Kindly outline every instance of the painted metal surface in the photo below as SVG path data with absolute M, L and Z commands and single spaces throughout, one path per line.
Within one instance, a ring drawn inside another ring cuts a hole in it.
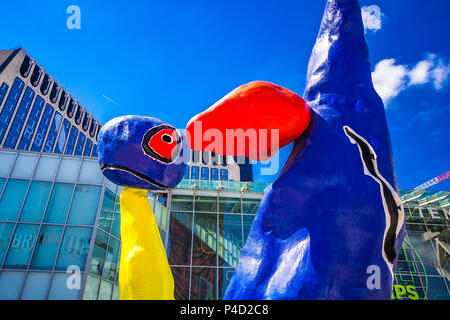
M 184 138 L 178 130 L 166 123 L 156 118 L 131 115 L 113 119 L 106 123 L 99 132 L 98 143 L 99 163 L 104 175 L 111 181 L 119 185 L 137 188 L 155 190 L 175 187 L 182 179 L 186 165 L 182 160 L 184 150 L 183 146 Z
M 309 62 L 304 99 L 311 109 L 311 121 L 305 132 L 295 140 L 292 152 L 279 177 L 267 191 L 261 203 L 236 269 L 224 299 L 390 299 L 393 282 L 393 272 L 404 235 L 404 214 L 395 176 L 390 138 L 382 101 L 373 88 L 368 48 L 365 39 L 360 7 L 357 0 L 328 0 L 317 40 Z M 204 130 L 215 127 L 214 121 L 210 121 Z M 203 116 L 195 116 L 194 120 L 201 121 Z M 279 108 L 274 108 L 273 113 L 280 112 Z M 243 102 L 241 109 L 249 107 Z M 226 116 L 222 114 L 217 123 Z

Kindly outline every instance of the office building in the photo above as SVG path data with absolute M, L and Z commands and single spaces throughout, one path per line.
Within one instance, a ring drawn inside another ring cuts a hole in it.
M 77 100 L 22 48 L 11 50 L 0 50 L 0 147 L 7 149 L 41 152 L 72 155 L 97 156 L 96 138 L 101 125 Z

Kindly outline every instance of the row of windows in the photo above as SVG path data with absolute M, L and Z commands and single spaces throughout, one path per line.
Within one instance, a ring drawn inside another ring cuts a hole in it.
M 219 180 L 224 181 L 228 181 L 228 169 L 223 169 L 203 167 L 193 166 L 187 166 L 186 169 L 184 176 L 184 179 L 201 180 L 212 180 L 217 181 Z
M 214 152 L 202 152 L 194 150 L 191 150 L 191 161 L 194 163 L 202 163 L 205 165 L 209 164 L 227 166 L 227 157 L 219 154 L 217 154 Z
M 40 91 L 43 96 L 45 96 L 50 92 L 49 98 L 51 102 L 57 104 L 61 112 L 66 110 L 67 117 L 72 118 L 74 115 L 77 126 L 81 124 L 84 131 L 88 132 L 91 137 L 96 139 L 101 125 L 74 99 L 50 76 L 46 73 L 44 74 L 44 69 L 33 62 L 35 60 L 26 55 L 22 63 L 20 70 L 22 77 L 27 78 L 31 74 L 30 81 L 33 86 L 37 87 L 42 77 L 42 82 L 40 87 Z M 33 73 L 30 71 L 34 65 Z
M 92 231 L 92 227 L 67 227 L 51 225 L 27 224 L 18 223 L 14 231 L 14 223 L 0 223 L 1 251 L 2 259 L 5 255 L 3 269 L 20 269 L 43 270 L 54 270 L 66 271 L 69 266 L 74 265 L 78 266 L 82 272 L 85 267 Z M 10 244 L 9 248 L 7 248 L 8 241 Z
M 4 143 L 4 148 L 15 149 L 16 145 L 18 150 L 24 150 L 41 151 L 49 153 L 63 153 L 69 155 L 97 156 L 97 145 L 93 145 L 92 140 L 86 138 L 85 134 L 82 133 L 66 119 L 50 105 L 46 104 L 44 109 L 44 101 L 41 96 L 36 96 L 33 106 L 32 103 L 35 93 L 30 87 L 27 87 L 13 120 L 12 117 L 18 101 L 24 87 L 24 82 L 18 78 L 16 78 L 0 114 L 0 142 L 4 138 L 9 123 L 12 121 L 11 126 Z M 8 86 L 4 82 L 0 88 L 0 102 L 2 101 Z M 22 136 L 20 136 L 24 123 L 25 125 Z M 29 112 L 28 121 L 24 122 Z M 33 135 L 34 139 L 32 143 Z
M 54 183 L 43 181 L 32 181 L 30 185 L 28 180 L 9 179 L 4 189 L 0 202 L 0 221 L 15 221 L 35 223 L 44 222 L 44 223 L 63 224 L 84 225 L 93 226 L 101 191 L 101 187 L 81 184 L 76 185 L 68 183 Z M 0 189 L 5 183 L 6 179 L 0 179 Z

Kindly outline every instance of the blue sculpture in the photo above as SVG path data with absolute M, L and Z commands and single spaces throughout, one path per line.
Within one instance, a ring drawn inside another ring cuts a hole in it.
M 404 237 L 404 216 L 402 204 L 398 195 L 389 133 L 382 101 L 373 88 L 368 48 L 365 39 L 360 7 L 357 0 L 328 0 L 318 37 L 309 64 L 304 99 L 311 109 L 311 120 L 305 132 L 295 140 L 293 150 L 280 176 L 268 190 L 262 200 L 224 299 L 390 299 L 396 258 Z M 208 119 L 202 130 L 214 128 L 212 117 L 219 108 L 215 106 L 192 119 L 187 131 L 204 118 Z M 229 97 L 236 99 L 236 94 L 231 94 L 217 103 L 222 105 Z M 217 126 L 223 126 L 224 113 L 217 120 Z M 280 112 L 279 108 L 274 108 L 273 113 Z M 241 105 L 242 110 L 249 106 Z
M 116 184 L 136 188 L 158 190 L 175 187 L 182 179 L 186 166 L 183 160 L 185 147 L 183 147 L 186 143 L 184 137 L 177 129 L 158 119 L 149 117 L 131 115 L 116 118 L 109 121 L 102 127 L 98 140 L 99 164 L 103 173 L 108 179 Z

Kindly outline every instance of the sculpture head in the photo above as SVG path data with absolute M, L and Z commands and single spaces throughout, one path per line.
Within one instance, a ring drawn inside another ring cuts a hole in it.
M 182 161 L 185 148 L 185 140 L 181 132 L 174 127 L 156 118 L 130 115 L 112 119 L 103 126 L 98 137 L 99 163 L 105 177 L 116 184 L 135 188 L 156 190 L 175 187 L 181 180 L 184 174 L 186 163 Z

